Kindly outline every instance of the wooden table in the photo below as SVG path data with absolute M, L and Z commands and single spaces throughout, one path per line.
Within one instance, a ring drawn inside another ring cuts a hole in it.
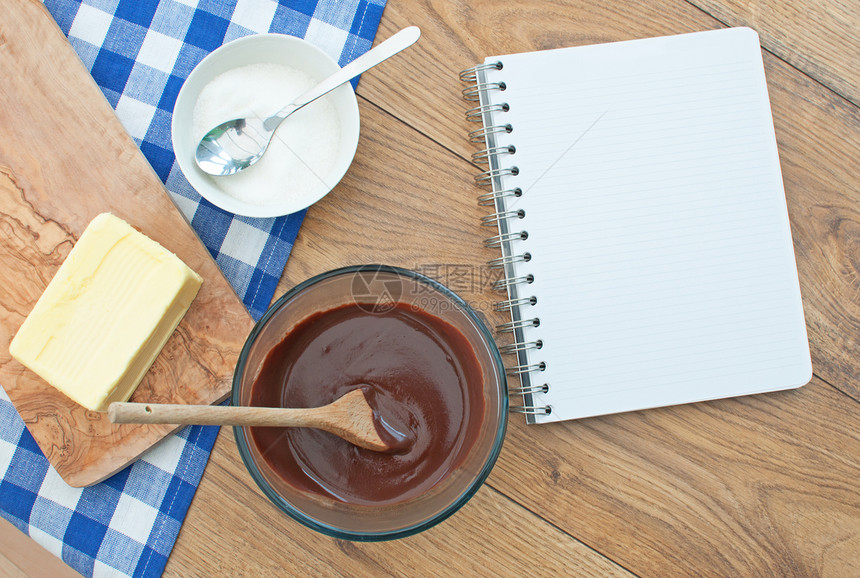
M 860 5 L 854 0 L 797 1 L 771 0 L 645 0 L 629 3 L 583 0 L 551 2 L 506 1 L 388 0 L 378 36 L 383 39 L 405 25 L 420 25 L 423 35 L 417 46 L 362 77 L 358 92 L 363 131 L 355 162 L 341 185 L 309 211 L 276 295 L 310 276 L 343 265 L 378 261 L 419 270 L 453 286 L 494 323 L 503 317 L 487 309 L 497 297 L 488 287 L 486 261 L 499 255 L 481 244 L 486 232 L 477 223 L 486 210 L 477 206 L 468 130 L 457 72 L 491 55 L 745 25 L 760 33 L 789 209 L 814 367 L 813 382 L 799 390 L 539 426 L 526 426 L 520 416 L 512 416 L 503 452 L 487 483 L 459 513 L 423 534 L 393 542 L 364 544 L 341 541 L 312 532 L 277 511 L 255 486 L 239 459 L 231 429 L 223 428 L 166 570 L 166 575 L 527 575 L 699 575 L 860 576 L 860 144 Z M 0 570 L 44 571 L 50 563 L 31 540 L 0 541 Z

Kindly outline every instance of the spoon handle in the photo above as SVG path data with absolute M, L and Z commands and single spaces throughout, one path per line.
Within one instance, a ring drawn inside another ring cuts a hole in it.
M 218 425 L 294 427 L 313 426 L 319 421 L 316 410 L 324 408 L 295 409 L 252 407 L 217 406 L 200 406 L 175 404 L 127 403 L 115 402 L 110 405 L 108 410 L 109 418 L 113 423 L 200 425 Z
M 190 424 L 279 427 L 308 427 L 321 429 L 337 435 L 358 446 L 376 451 L 389 451 L 394 447 L 391 440 L 382 438 L 377 428 L 373 410 L 369 404 L 362 389 L 355 389 L 327 405 L 311 408 L 274 408 L 239 406 L 216 406 L 114 402 L 108 406 L 108 418 L 113 423 L 168 424 L 186 425 Z M 400 434 L 399 444 L 405 438 Z
M 300 108 L 322 96 L 415 43 L 420 36 L 420 29 L 415 26 L 410 26 L 398 32 L 374 48 L 354 60 L 326 79 L 295 99 L 292 103 L 274 115 L 282 119 Z

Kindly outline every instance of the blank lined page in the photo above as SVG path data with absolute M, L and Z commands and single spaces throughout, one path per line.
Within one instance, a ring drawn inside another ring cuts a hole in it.
M 505 83 L 505 90 L 486 94 L 492 102 L 509 104 L 508 112 L 494 114 L 493 124 L 510 124 L 513 130 L 497 136 L 496 146 L 514 145 L 517 153 L 499 158 L 503 167 L 517 166 L 519 174 L 502 179 L 502 188 L 520 187 L 522 196 L 507 203 L 507 210 L 523 210 L 526 216 L 508 223 L 512 230 L 528 230 L 528 238 L 510 246 L 514 254 L 529 252 L 531 260 L 516 266 L 516 275 L 533 274 L 535 282 L 520 289 L 520 296 L 536 296 L 537 304 L 522 308 L 522 318 L 538 317 L 541 325 L 524 330 L 525 341 L 540 339 L 544 347 L 530 353 L 530 363 L 545 362 L 545 370 L 531 373 L 532 385 L 548 384 L 550 390 L 533 401 L 552 406 L 552 413 L 536 421 L 553 421 L 798 387 L 811 379 L 811 363 L 776 144 L 757 34 L 746 27 L 667 37 L 488 58 L 487 62 L 501 61 L 504 68 L 487 72 L 486 81 Z

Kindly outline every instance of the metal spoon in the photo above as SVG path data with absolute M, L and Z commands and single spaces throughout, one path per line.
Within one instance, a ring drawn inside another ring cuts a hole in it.
M 396 450 L 408 443 L 406 435 L 387 427 L 384 421 L 375 417 L 374 412 L 361 389 L 355 389 L 327 405 L 314 408 L 280 408 L 211 406 L 114 402 L 108 406 L 108 415 L 111 423 L 225 425 L 276 427 L 312 427 L 330 432 L 360 447 L 381 452 Z
M 198 145 L 195 154 L 197 164 L 206 173 L 217 176 L 231 175 L 243 170 L 257 162 L 266 150 L 276 129 L 282 121 L 306 105 L 322 96 L 415 43 L 421 34 L 419 28 L 412 26 L 404 29 L 345 66 L 329 77 L 297 98 L 293 102 L 270 117 L 263 119 L 252 117 L 235 119 L 223 123 L 209 131 Z

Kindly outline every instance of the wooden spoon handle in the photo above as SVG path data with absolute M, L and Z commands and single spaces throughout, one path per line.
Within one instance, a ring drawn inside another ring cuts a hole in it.
M 273 426 L 280 427 L 315 427 L 317 420 L 313 409 L 297 409 L 219 406 L 202 406 L 173 404 L 127 403 L 114 402 L 108 408 L 109 419 L 115 423 L 202 425 Z
M 388 451 L 393 448 L 391 440 L 381 438 L 375 423 L 374 413 L 361 389 L 354 389 L 328 405 L 312 408 L 279 408 L 212 406 L 113 402 L 108 408 L 109 420 L 114 423 L 226 425 L 284 427 L 307 427 L 323 429 L 341 437 L 358 446 L 376 451 Z

